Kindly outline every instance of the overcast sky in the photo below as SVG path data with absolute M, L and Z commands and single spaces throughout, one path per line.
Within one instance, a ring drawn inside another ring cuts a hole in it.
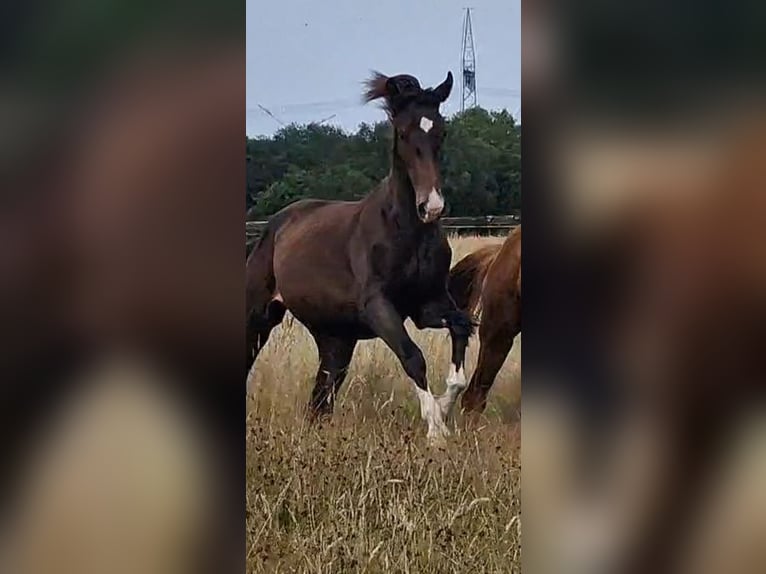
M 259 104 L 269 110 L 283 123 L 319 121 L 335 114 L 327 123 L 352 131 L 363 121 L 372 122 L 386 118 L 376 104 L 360 104 L 361 82 L 375 69 L 387 75 L 406 73 L 416 76 L 424 87 L 434 86 L 444 80 L 449 69 L 454 73 L 455 83 L 451 96 L 441 110 L 447 116 L 460 109 L 461 47 L 464 6 L 471 5 L 477 70 L 477 89 L 479 105 L 492 109 L 506 108 L 520 120 L 521 102 L 520 0 L 376 0 L 247 0 L 247 92 L 246 131 L 249 136 L 270 135 L 280 127 L 279 123 L 259 108 Z

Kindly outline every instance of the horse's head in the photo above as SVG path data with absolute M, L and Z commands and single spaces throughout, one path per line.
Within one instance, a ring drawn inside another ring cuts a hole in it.
M 385 108 L 394 127 L 395 133 L 394 154 L 404 165 L 415 193 L 415 200 L 418 216 L 427 223 L 437 220 L 444 208 L 439 169 L 440 150 L 445 134 L 445 121 L 439 110 L 440 104 L 444 102 L 450 94 L 453 83 L 452 73 L 448 72 L 446 79 L 436 88 L 423 89 L 416 78 L 408 75 L 399 75 L 388 77 L 376 72 L 367 83 L 366 101 L 384 98 Z

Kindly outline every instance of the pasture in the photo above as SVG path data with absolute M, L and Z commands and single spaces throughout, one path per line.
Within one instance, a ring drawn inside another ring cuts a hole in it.
M 379 341 L 359 342 L 332 419 L 312 429 L 302 419 L 318 363 L 315 346 L 308 332 L 289 316 L 273 333 L 254 366 L 248 400 L 246 443 L 247 454 L 246 489 L 247 572 L 258 573 L 303 572 L 309 573 L 398 572 L 425 573 L 520 571 L 520 493 L 519 428 L 515 414 L 520 402 L 520 336 L 499 374 L 483 416 L 468 421 L 458 413 L 453 432 L 443 450 L 427 446 L 426 431 L 412 387 L 393 353 Z M 426 356 L 430 383 L 437 394 L 443 391 L 451 358 L 448 331 L 419 331 L 408 321 L 407 328 Z M 501 242 L 502 238 L 465 237 L 452 240 L 453 262 L 487 242 Z M 474 371 L 479 337 L 473 337 L 468 351 L 467 376 Z

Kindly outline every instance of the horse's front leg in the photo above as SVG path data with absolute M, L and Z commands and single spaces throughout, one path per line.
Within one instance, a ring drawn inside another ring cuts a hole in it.
M 381 338 L 396 355 L 400 361 L 405 371 L 414 383 L 415 389 L 421 408 L 421 416 L 428 426 L 428 438 L 437 442 L 450 432 L 444 423 L 442 409 L 427 385 L 426 364 L 423 354 L 409 336 L 404 326 L 402 318 L 391 303 L 381 293 L 375 293 L 366 297 L 363 307 L 364 317 L 377 336 Z
M 414 323 L 419 329 L 430 328 L 447 328 L 450 332 L 452 351 L 450 368 L 446 383 L 446 392 L 437 399 L 442 410 L 445 420 L 449 417 L 457 399 L 467 385 L 465 373 L 465 355 L 469 339 L 474 329 L 474 324 L 466 313 L 460 311 L 446 291 L 437 298 L 428 302 L 421 307 L 413 318 Z

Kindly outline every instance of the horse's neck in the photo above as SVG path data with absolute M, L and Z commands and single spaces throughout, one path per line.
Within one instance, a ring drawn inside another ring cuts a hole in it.
M 415 202 L 415 193 L 408 175 L 406 167 L 394 152 L 392 159 L 392 165 L 382 187 L 383 194 L 381 198 L 385 203 L 391 216 L 395 218 L 399 226 L 413 229 L 419 225 Z
M 382 212 L 387 220 L 395 225 L 398 235 L 404 238 L 409 232 L 416 233 L 422 224 L 418 216 L 415 201 L 415 193 L 409 178 L 405 164 L 398 156 L 394 145 L 391 158 L 391 167 L 387 176 L 383 179 L 375 190 L 364 201 L 363 210 L 368 210 L 376 216 Z

